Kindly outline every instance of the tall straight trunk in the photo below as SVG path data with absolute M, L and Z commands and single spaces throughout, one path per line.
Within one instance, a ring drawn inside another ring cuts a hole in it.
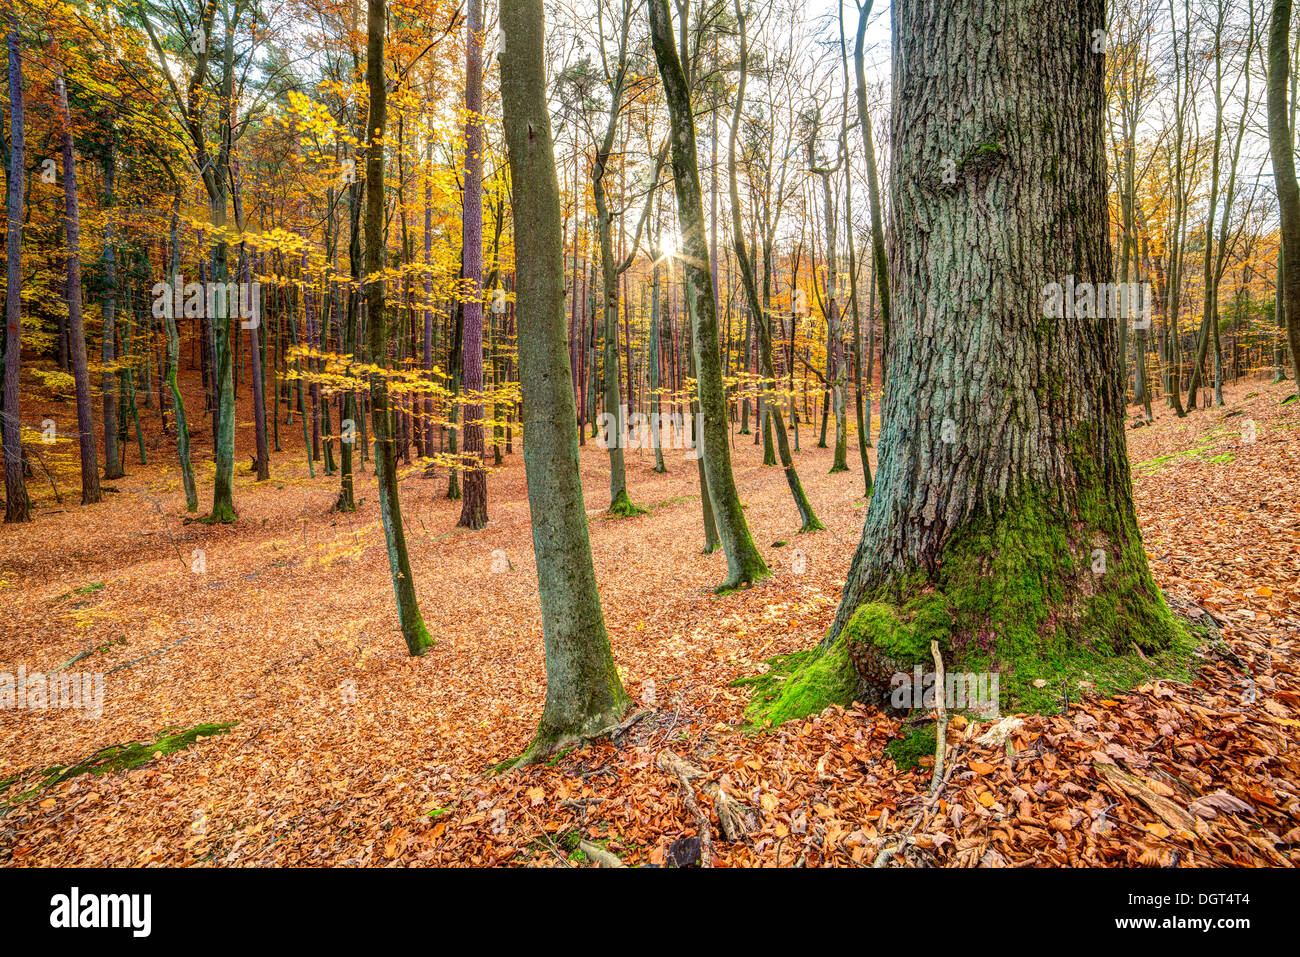
M 838 268 L 836 248 L 837 222 L 830 187 L 831 170 L 822 170 L 823 213 L 826 236 L 826 274 L 825 295 L 828 329 L 828 375 L 829 395 L 835 419 L 835 443 L 831 473 L 847 471 L 846 386 L 846 365 L 842 352 L 841 315 L 838 292 Z
M 703 465 L 720 540 L 727 557 L 728 576 L 718 590 L 726 591 L 759 581 L 769 574 L 766 564 L 754 544 L 741 507 L 732 472 L 727 419 L 718 340 L 718 324 L 712 288 L 690 91 L 673 36 L 667 0 L 648 0 L 652 41 L 671 117 L 671 149 L 687 289 L 700 408 L 704 422 L 702 440 Z
M 885 356 L 889 347 L 891 315 L 891 293 L 884 232 L 882 206 L 871 121 L 867 103 L 864 57 L 865 35 L 873 0 L 867 0 L 860 9 L 854 52 L 857 109 L 860 128 L 864 143 L 870 212 L 873 271 L 876 281 L 876 291 L 879 298 L 882 326 L 881 395 L 882 429 L 887 412 L 887 362 Z
M 423 167 L 425 178 L 423 221 L 424 308 L 423 313 L 423 366 L 426 376 L 433 385 L 434 319 L 432 304 L 433 291 L 432 284 L 432 219 L 433 215 L 432 194 L 432 138 L 430 138 L 426 150 L 425 162 Z M 435 427 L 433 421 L 434 409 L 433 394 L 431 390 L 425 393 L 423 401 L 425 456 L 432 459 Z M 426 469 L 426 475 L 433 476 L 433 466 L 431 462 Z
M 116 362 L 116 341 L 117 273 L 115 225 L 113 219 L 116 202 L 115 189 L 116 155 L 110 144 L 103 166 L 105 186 L 103 205 L 105 219 L 102 261 L 104 284 L 101 306 L 102 326 L 101 355 L 101 398 L 105 451 L 105 479 L 117 479 L 123 477 L 119 439 L 119 388 L 120 376 L 114 369 Z
M 537 568 L 547 675 L 546 699 L 539 727 L 519 764 L 542 760 L 563 746 L 601 733 L 616 725 L 629 703 L 615 667 L 597 590 L 578 465 L 578 430 L 565 336 L 563 235 L 547 98 L 543 0 L 512 0 L 501 7 L 502 65 L 501 91 L 508 156 L 513 184 L 519 360 L 525 426 L 522 440 Z
M 381 515 L 400 625 L 410 656 L 421 655 L 433 642 L 425 626 L 417 602 L 400 507 L 387 380 L 387 316 L 385 300 L 384 259 L 384 132 L 386 124 L 386 90 L 384 78 L 385 0 L 368 0 L 366 72 L 369 96 L 367 151 L 365 230 L 365 275 L 368 279 L 367 290 L 368 354 L 378 368 L 369 375 L 375 450 L 375 470 L 378 481 Z
M 19 398 L 21 345 L 21 267 L 23 196 L 25 167 L 24 102 L 17 19 L 12 13 L 8 15 L 8 75 L 11 121 L 10 159 L 7 181 L 7 229 L 6 233 L 7 269 L 4 356 L 3 408 L 3 439 L 6 505 L 5 522 L 24 522 L 30 520 L 30 508 L 24 477 Z
M 869 406 L 864 407 L 863 376 L 863 343 L 857 278 L 858 260 L 852 233 L 852 217 L 851 188 L 846 188 L 845 201 L 845 222 L 849 248 L 848 259 L 850 306 L 853 324 L 853 366 L 855 414 L 860 461 L 864 480 L 864 496 L 871 496 L 873 489 L 873 480 L 867 450 L 869 443 Z
M 786 681 L 767 715 L 775 722 L 821 710 L 830 701 L 883 699 L 899 673 L 931 666 L 934 641 L 954 672 L 999 672 L 1004 701 L 1025 710 L 1054 707 L 1063 687 L 1110 669 L 1149 669 L 1133 646 L 1152 656 L 1171 645 L 1179 630 L 1152 578 L 1134 512 L 1126 451 L 1118 331 L 1114 323 L 1073 315 L 1045 319 L 1046 292 L 1069 275 L 1093 284 L 1111 281 L 1104 134 L 1106 118 L 1103 56 L 1089 54 L 1092 32 L 1104 19 L 1104 0 L 1012 0 L 993 6 L 977 0 L 895 0 L 893 62 L 891 287 L 895 294 L 890 354 L 890 411 L 881 436 L 877 485 L 832 627 L 814 659 Z M 936 157 L 954 157 L 957 181 L 943 184 Z
M 183 396 L 177 381 L 180 345 L 180 339 L 174 316 L 165 309 L 162 316 L 167 339 L 165 377 L 173 399 L 173 411 L 176 425 L 178 453 L 186 502 L 186 512 L 196 512 L 198 507 L 197 491 L 190 456 L 190 437 Z M 168 274 L 173 284 L 179 283 L 180 261 L 179 221 L 181 205 L 181 193 L 179 188 L 173 198 L 172 212 L 170 220 Z
M 613 423 L 604 431 L 610 469 L 610 514 L 631 515 L 644 511 L 631 502 L 627 489 L 624 443 L 625 424 L 624 397 L 619 368 L 619 337 L 618 326 L 620 307 L 619 280 L 621 271 L 615 259 L 612 220 L 606 183 L 623 105 L 631 14 L 630 4 L 624 2 L 614 78 L 609 85 L 610 104 L 604 133 L 596 149 L 591 172 L 591 179 L 596 218 L 602 287 L 604 389 L 603 398 L 605 421 Z
M 80 216 L 71 118 L 68 104 L 65 79 L 60 71 L 56 79 L 56 106 L 60 119 L 66 217 L 67 261 L 67 302 L 69 317 L 69 337 L 76 396 L 82 493 L 82 505 L 101 501 L 95 434 L 91 408 L 91 396 L 83 315 L 83 293 L 79 239 L 80 235 Z
M 766 384 L 773 387 L 776 383 L 768 315 L 759 298 L 751 257 L 746 246 L 740 210 L 737 159 L 737 141 L 742 120 L 748 65 L 748 46 L 745 17 L 740 0 L 733 0 L 733 9 L 737 20 L 740 50 L 738 86 L 729 135 L 728 156 L 728 180 L 733 232 L 733 246 L 749 310 L 756 319 L 762 369 Z M 783 470 L 800 518 L 802 533 L 826 528 L 818 519 L 804 491 L 792 458 L 787 431 L 780 410 L 780 403 L 769 398 L 763 405 L 773 427 Z
M 1270 147 L 1280 208 L 1281 234 L 1284 263 L 1282 293 L 1288 337 L 1296 380 L 1300 383 L 1300 192 L 1295 169 L 1293 139 L 1289 123 L 1287 93 L 1290 66 L 1289 33 L 1292 5 L 1290 0 L 1274 0 L 1271 17 L 1268 59 L 1269 67 L 1267 101 Z
M 466 63 L 466 154 L 463 209 L 464 285 L 464 337 L 462 351 L 462 390 L 468 398 L 463 407 L 462 448 L 472 463 L 465 469 L 461 515 L 457 525 L 479 530 L 487 524 L 487 477 L 482 465 L 486 450 L 483 425 L 483 323 L 482 196 L 483 132 L 482 105 L 483 89 L 481 55 L 483 26 L 482 0 L 468 0 Z
M 662 447 L 661 420 L 661 322 L 660 318 L 661 302 L 661 275 L 658 244 L 662 209 L 657 211 L 653 234 L 652 251 L 653 258 L 648 351 L 648 368 L 650 409 L 653 426 L 651 431 L 656 463 L 653 470 L 657 473 L 667 473 Z
M 1285 363 L 1287 332 L 1285 301 L 1285 252 L 1279 236 L 1275 286 L 1275 314 L 1277 333 L 1274 338 L 1273 361 L 1274 367 L 1273 384 L 1286 380 Z
M 362 273 L 361 233 L 362 193 L 365 185 L 363 177 L 354 177 L 348 185 L 349 241 L 348 252 L 350 277 L 343 331 L 343 351 L 355 361 L 360 350 L 358 340 L 358 315 L 360 304 L 360 281 Z M 343 395 L 340 448 L 340 490 L 333 509 L 344 513 L 356 511 L 354 459 L 362 416 L 358 408 L 358 392 L 350 387 Z M 357 139 L 364 142 L 364 134 Z
M 1216 54 L 1213 58 L 1214 68 L 1213 92 L 1215 101 L 1213 142 L 1211 156 L 1211 176 L 1207 200 L 1208 208 L 1204 238 L 1203 265 L 1204 288 L 1203 317 L 1196 351 L 1193 361 L 1186 406 L 1189 410 L 1197 408 L 1197 392 L 1201 382 L 1203 367 L 1212 335 L 1217 336 L 1217 278 L 1214 266 L 1214 238 L 1217 208 L 1219 201 L 1221 147 L 1223 135 L 1222 60 L 1220 48 L 1227 5 L 1219 2 L 1218 17 L 1213 35 Z M 1225 212 L 1225 216 L 1231 212 L 1229 207 Z

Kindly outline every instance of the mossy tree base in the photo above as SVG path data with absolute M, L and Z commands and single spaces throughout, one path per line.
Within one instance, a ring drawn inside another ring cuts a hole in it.
M 1206 637 L 1197 626 L 1173 617 L 1175 636 L 1167 649 L 1145 657 L 1132 650 L 1116 653 L 1099 646 L 1078 646 L 1071 653 L 1059 646 L 1049 651 L 1049 657 L 1020 659 L 1013 670 L 999 671 L 999 707 L 1002 714 L 1025 712 L 1046 713 L 1058 712 L 1066 699 L 1076 701 L 1083 693 L 1106 695 L 1124 692 L 1149 681 L 1162 678 L 1186 681 L 1191 677 L 1193 651 Z M 889 710 L 891 689 L 864 678 L 851 651 L 855 644 L 843 635 L 827 648 L 818 648 L 771 662 L 772 669 L 758 685 L 745 714 L 754 727 L 772 726 L 819 713 L 832 704 L 846 707 L 856 700 Z M 945 669 L 951 673 L 979 674 L 988 671 L 987 655 L 945 661 Z M 885 630 L 909 631 L 909 626 L 895 619 Z M 912 665 L 899 660 L 896 670 L 910 676 Z M 934 667 L 921 664 L 927 673 Z
M 202 523 L 211 525 L 218 524 L 230 524 L 237 521 L 237 514 L 232 506 L 228 503 L 215 504 L 211 512 L 197 520 Z
M 776 723 L 856 700 L 883 707 L 889 704 L 895 674 L 932 671 L 931 641 L 938 643 L 949 674 L 998 675 L 1001 709 L 1015 711 L 1048 711 L 1057 709 L 1064 694 L 1077 697 L 1079 682 L 1090 682 L 1098 693 L 1118 692 L 1155 677 L 1186 677 L 1194 640 L 1186 623 L 1174 617 L 1153 581 L 1135 527 L 1124 534 L 1096 535 L 1101 515 L 1085 510 L 1073 523 L 1054 520 L 1046 503 L 1030 496 L 1000 509 L 997 516 L 972 519 L 950 537 L 928 572 L 917 570 L 861 592 L 845 624 L 798 664 L 754 717 Z
M 537 733 L 522 755 L 498 765 L 494 770 L 498 773 L 530 765 L 549 762 L 561 753 L 607 735 L 619 726 L 630 705 L 630 700 L 619 685 L 617 692 L 617 701 L 608 707 L 588 715 L 576 725 L 562 726 L 549 723 L 544 719 Z
M 408 633 L 404 634 L 409 656 L 414 657 L 421 656 L 436 644 L 430 635 L 422 620 L 416 622 L 416 626 L 405 629 Z
M 729 576 L 725 582 L 714 589 L 714 594 L 721 596 L 737 592 L 752 586 L 769 577 L 770 572 L 765 563 L 760 559 L 756 564 L 748 566 Z
M 632 503 L 625 489 L 620 489 L 614 498 L 606 514 L 612 517 L 630 517 L 642 514 L 648 514 L 648 510 Z

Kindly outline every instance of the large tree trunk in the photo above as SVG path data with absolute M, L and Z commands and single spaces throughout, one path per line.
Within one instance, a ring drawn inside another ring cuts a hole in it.
M 501 7 L 503 114 L 513 192 L 519 356 L 524 422 L 523 449 L 532 522 L 546 657 L 547 683 L 546 702 L 538 730 L 520 763 L 540 760 L 566 744 L 601 732 L 616 724 L 629 702 L 613 662 L 597 591 L 578 466 L 578 431 L 565 334 L 563 237 L 558 186 L 546 92 L 543 0 L 510 0 Z
M 469 0 L 467 23 L 466 82 L 466 159 L 463 208 L 463 231 L 465 295 L 462 364 L 462 388 L 468 399 L 463 408 L 463 450 L 473 462 L 464 473 L 462 510 L 458 525 L 478 530 L 487 524 L 487 504 L 486 473 L 482 466 L 486 449 L 483 426 L 483 344 L 482 173 L 483 167 L 482 72 L 481 57 L 482 35 L 482 0 Z
M 834 622 L 816 660 L 784 684 L 770 714 L 773 722 L 889 689 L 895 674 L 932 666 L 931 641 L 937 641 L 953 672 L 1000 673 L 1003 699 L 1026 709 L 1052 706 L 1085 672 L 1100 685 L 1135 645 L 1152 657 L 1172 644 L 1178 629 L 1151 577 L 1134 513 L 1126 452 L 1116 324 L 1083 317 L 1044 318 L 1049 283 L 1111 281 L 1105 169 L 1103 58 L 1090 52 L 1091 33 L 1104 24 L 1104 0 L 1021 0 L 1000 4 L 894 0 L 893 229 L 889 257 L 894 311 L 890 350 L 890 409 L 881 438 L 876 489 Z M 948 157 L 956 166 L 955 182 L 945 183 L 941 172 Z M 1124 658 L 1124 671 L 1142 670 L 1142 659 Z
M 378 481 L 381 514 L 400 624 L 410 655 L 421 655 L 432 643 L 417 604 L 400 507 L 387 379 L 383 368 L 387 366 L 387 317 L 385 299 L 385 281 L 382 277 L 384 245 L 384 133 L 386 122 L 386 91 L 384 77 L 385 0 L 368 0 L 367 76 L 369 100 L 365 226 L 365 276 L 369 278 L 367 293 L 368 350 L 371 361 L 381 368 L 369 375 L 375 448 L 375 470 Z
M 1290 67 L 1289 34 L 1292 3 L 1288 0 L 1274 0 L 1271 17 L 1269 51 L 1269 71 L 1267 97 L 1270 145 L 1279 201 L 1284 264 L 1281 288 L 1289 341 L 1296 380 L 1300 383 L 1300 189 L 1297 182 L 1287 99 L 1288 79 Z
M 3 439 L 6 505 L 5 522 L 24 522 L 30 519 L 29 501 L 24 479 L 19 399 L 21 341 L 21 268 L 23 188 L 25 168 L 24 105 L 17 19 L 11 14 L 8 18 L 8 75 L 11 117 L 10 159 L 7 184 L 7 272 L 4 359 Z
M 708 491 L 728 565 L 728 577 L 718 590 L 726 591 L 759 581 L 770 574 L 749 533 L 733 479 L 717 326 L 696 149 L 696 137 L 689 89 L 673 36 L 667 0 L 649 0 L 652 40 L 671 116 L 671 151 L 682 241 L 681 252 L 687 280 L 687 296 L 691 322 L 699 402 L 704 422 L 701 444 Z
M 83 314 L 83 296 L 79 238 L 80 234 L 80 217 L 72 127 L 64 77 L 60 73 L 56 79 L 56 105 L 60 118 L 66 218 L 67 258 L 67 301 L 69 317 L 69 336 L 76 396 L 82 492 L 82 505 L 101 501 L 95 434 L 91 408 L 91 399 Z

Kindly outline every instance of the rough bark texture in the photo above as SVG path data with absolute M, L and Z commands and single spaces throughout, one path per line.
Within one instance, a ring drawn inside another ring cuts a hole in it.
M 486 473 L 481 466 L 486 451 L 483 424 L 483 318 L 482 193 L 483 139 L 482 100 L 483 90 L 481 56 L 482 32 L 482 0 L 469 0 L 467 24 L 466 79 L 466 158 L 463 211 L 463 231 L 465 295 L 462 364 L 462 388 L 467 398 L 463 411 L 462 439 L 464 452 L 474 460 L 474 466 L 466 468 L 463 480 L 462 510 L 458 525 L 478 530 L 487 524 L 487 504 Z
M 1181 635 L 1150 574 L 1135 517 L 1126 453 L 1118 334 L 1111 320 L 1044 317 L 1044 287 L 1072 275 L 1080 282 L 1107 283 L 1111 276 L 1104 155 L 1103 58 L 1090 52 L 1091 31 L 1104 25 L 1104 0 L 1022 0 L 996 5 L 897 0 L 894 8 L 893 211 L 890 257 L 894 315 L 890 347 L 890 408 L 881 438 L 876 489 L 833 626 L 813 659 L 784 687 L 769 715 L 776 721 L 890 688 L 892 675 L 930 662 L 930 641 L 937 640 L 950 667 L 963 672 L 1000 672 L 1003 695 L 1024 708 L 1050 706 L 1085 670 L 1102 684 L 1135 645 L 1154 658 Z M 955 182 L 942 176 L 948 159 L 956 166 Z
M 718 591 L 731 590 L 767 577 L 769 572 L 749 533 L 733 479 L 718 334 L 697 158 L 695 129 L 689 87 L 676 49 L 667 0 L 649 0 L 652 40 L 671 116 L 671 148 L 681 236 L 681 255 L 687 279 L 686 296 L 691 319 L 699 401 L 703 416 L 702 459 L 709 495 L 728 566 L 728 577 Z
M 513 191 L 519 357 L 524 422 L 523 449 L 538 576 L 547 677 L 547 696 L 538 731 L 520 763 L 540 760 L 567 744 L 598 733 L 617 723 L 629 702 L 613 662 L 597 591 L 578 466 L 578 430 L 565 333 L 563 241 L 559 194 L 546 93 L 543 0 L 507 0 L 501 7 L 503 114 Z
M 1290 0 L 1274 0 L 1271 17 L 1269 47 L 1269 73 L 1267 99 L 1270 146 L 1279 201 L 1284 264 L 1282 293 L 1293 366 L 1300 382 L 1300 188 L 1297 183 L 1287 95 L 1290 64 L 1289 35 L 1292 5 Z
M 367 154 L 367 181 L 365 227 L 365 274 L 367 281 L 368 352 L 375 365 L 387 367 L 387 316 L 382 261 L 384 249 L 384 151 L 383 138 L 386 121 L 386 91 L 384 79 L 384 0 L 368 0 L 367 78 L 369 91 L 369 132 Z M 370 374 L 372 421 L 375 443 L 375 470 L 378 481 L 382 522 L 401 629 L 411 656 L 420 655 L 433 644 L 418 608 L 401 515 L 387 380 L 381 370 Z
M 64 78 L 60 74 L 56 80 L 56 104 L 60 117 L 66 219 L 67 257 L 67 301 L 69 316 L 69 334 L 76 396 L 82 492 L 82 504 L 91 504 L 101 500 L 86 348 L 83 315 L 83 302 L 80 251 L 80 218 L 72 128 Z
M 25 168 L 24 106 L 17 20 L 10 14 L 8 40 L 8 76 L 11 117 L 10 159 L 7 187 L 7 275 L 5 320 L 3 438 L 6 505 L 5 522 L 24 522 L 30 519 L 29 501 L 24 480 L 19 401 L 21 342 L 21 267 L 23 189 Z

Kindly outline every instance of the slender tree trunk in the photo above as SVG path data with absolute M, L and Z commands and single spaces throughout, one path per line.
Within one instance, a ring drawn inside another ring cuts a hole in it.
M 563 233 L 547 96 L 543 0 L 511 0 L 501 6 L 503 114 L 513 191 L 519 356 L 525 423 L 523 442 L 546 655 L 547 691 L 538 731 L 518 764 L 541 760 L 567 744 L 604 732 L 617 723 L 629 702 L 615 668 L 599 602 L 578 466 L 578 427 L 565 338 Z
M 746 246 L 740 211 L 737 160 L 737 140 L 742 120 L 748 65 L 748 42 L 746 34 L 746 20 L 740 0 L 733 0 L 733 9 L 737 20 L 740 50 L 738 87 L 729 135 L 728 156 L 728 180 L 733 232 L 733 246 L 750 314 L 755 316 L 763 374 L 767 383 L 774 386 L 776 381 L 768 316 L 759 299 L 752 262 Z M 788 436 L 778 402 L 770 398 L 763 404 L 774 428 L 781 464 L 801 521 L 800 533 L 826 528 L 818 519 L 804 491 L 791 455 Z
M 717 318 L 708 264 L 709 260 L 690 91 L 674 40 L 667 0 L 649 0 L 652 43 L 663 82 L 671 119 L 671 149 L 694 350 L 699 402 L 704 421 L 702 441 L 703 463 L 711 502 L 728 565 L 728 576 L 718 591 L 724 591 L 755 583 L 770 573 L 753 542 L 742 510 L 731 467 L 727 417 L 719 351 Z
M 1269 66 L 1267 100 L 1270 146 L 1279 201 L 1284 264 L 1282 289 L 1288 338 L 1296 381 L 1300 383 L 1300 192 L 1295 169 L 1293 139 L 1289 124 L 1287 94 L 1290 65 L 1289 36 L 1292 3 L 1288 0 L 1274 0 L 1271 17 L 1268 58 Z
M 860 128 L 864 143 L 871 225 L 873 270 L 882 319 L 881 402 L 882 430 L 887 411 L 887 365 L 885 356 L 889 347 L 891 312 L 890 280 L 887 261 L 881 197 L 871 121 L 867 103 L 864 57 L 864 47 L 868 18 L 873 5 L 872 0 L 868 0 L 860 9 L 854 52 L 857 108 Z
M 183 396 L 177 381 L 180 345 L 180 339 L 174 316 L 170 310 L 164 310 L 162 316 L 167 339 L 165 377 L 171 392 L 177 436 L 178 456 L 180 462 L 187 512 L 196 512 L 198 508 L 198 498 L 190 456 L 190 437 Z M 181 205 L 181 193 L 179 188 L 173 198 L 169 238 L 169 274 L 173 287 L 180 282 L 180 255 L 179 220 Z
M 101 399 L 105 448 L 105 469 L 104 478 L 109 480 L 123 477 L 122 458 L 118 437 L 120 412 L 118 398 L 120 376 L 114 369 L 116 362 L 116 328 L 117 282 L 115 225 L 113 219 L 116 202 L 115 191 L 116 157 L 111 145 L 103 163 L 105 186 L 103 205 L 105 219 L 102 261 L 104 284 L 101 306 L 102 323 L 101 358 Z
M 368 36 L 366 72 L 369 94 L 367 153 L 367 187 L 365 221 L 365 275 L 369 280 L 367 287 L 368 352 L 372 362 L 380 368 L 369 375 L 375 450 L 375 470 L 378 481 L 381 515 L 401 630 L 411 656 L 418 656 L 433 644 L 418 607 L 401 514 L 387 382 L 384 370 L 387 366 L 387 317 L 384 280 L 382 274 L 384 254 L 384 159 L 383 136 L 386 125 L 386 90 L 384 78 L 385 0 L 368 0 Z
M 25 169 L 24 103 L 17 17 L 8 14 L 8 74 L 11 120 L 11 134 L 7 183 L 7 274 L 4 355 L 3 410 L 3 439 L 6 503 L 5 522 L 25 522 L 30 520 L 30 506 L 25 484 L 19 402 L 21 343 L 21 268 L 23 200 Z
M 69 316 L 69 336 L 76 395 L 82 492 L 82 505 L 101 501 L 94 425 L 91 409 L 91 398 L 83 314 L 83 298 L 80 250 L 80 216 L 71 118 L 68 105 L 65 80 L 61 71 L 56 80 L 57 109 L 60 117 L 66 218 L 67 260 L 67 301 Z
M 487 478 L 483 463 L 486 447 L 482 420 L 484 412 L 481 394 L 484 388 L 483 351 L 482 170 L 483 166 L 482 73 L 481 54 L 483 25 L 482 0 L 468 0 L 465 104 L 467 112 L 463 226 L 464 266 L 465 275 L 464 336 L 462 356 L 462 389 L 468 398 L 463 408 L 462 447 L 472 463 L 464 470 L 462 510 L 458 526 L 479 530 L 487 524 Z

